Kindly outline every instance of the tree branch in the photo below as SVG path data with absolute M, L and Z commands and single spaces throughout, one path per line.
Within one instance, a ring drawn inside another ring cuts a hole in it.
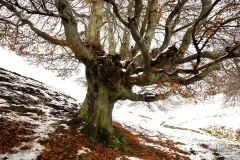
M 188 28 L 183 37 L 182 42 L 180 46 L 180 52 L 182 55 L 183 58 L 185 52 L 187 51 L 192 40 L 192 34 L 194 33 L 193 29 L 193 25 L 192 27 Z M 200 17 L 201 17 L 208 11 L 211 6 L 211 0 L 202 0 L 202 7 L 201 12 L 199 16 Z M 196 28 L 198 28 L 203 24 L 205 23 L 206 19 L 206 17 L 204 18 L 200 21 L 198 23 L 196 26 Z M 191 22 L 191 24 L 195 25 L 196 22 Z
M 91 11 L 89 21 L 86 32 L 86 43 L 90 44 L 88 45 L 97 46 L 99 49 L 101 45 L 100 40 L 100 33 L 103 22 L 103 18 L 102 17 L 103 11 L 104 1 L 100 0 L 93 0 L 91 4 Z
M 113 11 L 117 17 L 122 23 L 123 24 L 128 27 L 129 25 L 129 23 L 123 19 L 119 12 L 119 10 L 117 6 L 117 5 L 114 0 L 103 0 L 106 2 L 112 5 L 113 7 Z
M 134 17 L 133 18 L 136 23 L 137 28 L 139 25 L 140 18 L 141 16 L 142 8 L 143 4 L 142 6 L 142 0 L 135 0 L 135 8 Z
M 146 33 L 144 37 L 144 42 L 145 40 L 146 46 L 148 47 L 148 51 L 150 49 L 150 45 L 153 37 L 155 33 L 155 29 L 157 24 L 158 24 L 159 20 L 158 15 L 158 1 L 156 0 L 152 0 L 149 6 L 149 14 L 147 20 L 148 18 L 148 27 L 147 25 Z
M 168 46 L 170 42 L 172 36 L 173 30 L 176 25 L 175 23 L 174 25 L 174 19 L 178 14 L 179 16 L 184 6 L 187 2 L 189 0 L 183 0 L 181 1 L 177 4 L 173 10 L 169 15 L 166 22 L 165 29 L 165 33 L 164 40 L 162 45 L 158 50 L 158 51 L 162 51 L 166 49 Z
M 7 3 L 11 4 L 11 5 L 16 7 L 21 10 L 25 11 L 29 14 L 33 14 L 34 16 L 34 14 L 46 16 L 55 17 L 60 17 L 60 15 L 59 14 L 55 14 L 54 12 L 49 10 L 46 8 L 45 1 L 41 1 L 44 3 L 42 4 L 44 5 L 40 6 L 45 12 L 44 12 L 40 10 L 39 9 L 36 5 L 37 5 L 34 1 L 30 0 L 30 2 L 32 5 L 32 7 L 36 10 L 31 10 L 26 7 L 21 6 L 18 2 L 19 1 L 15 0 L 15 3 L 10 2 L 12 1 L 7 1 Z
M 108 53 L 111 54 L 115 54 L 116 52 L 116 45 L 114 39 L 115 41 L 114 34 L 114 26 L 112 18 L 110 12 L 110 4 L 107 4 L 106 12 L 106 16 L 108 25 L 108 40 L 109 48 L 108 46 L 109 50 Z
M 196 68 L 197 68 L 200 62 L 201 56 L 201 50 L 198 46 L 197 39 L 196 41 L 195 35 L 197 28 L 200 25 L 198 25 L 202 20 L 206 19 L 211 12 L 212 10 L 221 0 L 217 0 L 212 4 L 210 8 L 208 8 L 206 12 L 204 9 L 205 2 L 206 3 L 210 3 L 206 0 L 207 1 L 203 0 L 202 3 L 203 8 L 203 12 L 202 13 L 204 14 L 200 14 L 200 16 L 196 21 L 193 26 L 192 34 L 193 44 L 196 50 L 198 55 L 197 58 L 197 63 Z
M 62 23 L 64 27 L 65 31 L 66 40 L 72 45 L 74 49 L 73 51 L 76 55 L 76 59 L 77 58 L 80 60 L 87 58 L 88 59 L 93 59 L 94 57 L 93 53 L 90 52 L 85 46 L 82 42 L 78 34 L 78 30 L 76 21 L 73 15 L 71 7 L 67 0 L 55 0 L 55 4 L 58 10 L 58 11 L 61 15 Z
M 168 98 L 169 98 L 170 94 L 171 96 L 172 90 L 171 90 L 169 91 L 168 91 L 164 93 L 155 94 L 151 93 L 138 94 L 131 91 L 128 92 L 123 94 L 122 95 L 120 99 L 122 100 L 126 100 L 127 99 L 133 101 L 137 101 L 152 102 L 160 100 L 164 100 Z

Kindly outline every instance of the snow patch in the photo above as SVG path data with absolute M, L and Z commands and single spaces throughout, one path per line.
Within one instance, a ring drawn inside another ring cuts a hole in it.
M 80 150 L 78 150 L 77 155 L 87 154 L 88 153 L 92 151 L 88 148 L 82 147 L 82 149 Z

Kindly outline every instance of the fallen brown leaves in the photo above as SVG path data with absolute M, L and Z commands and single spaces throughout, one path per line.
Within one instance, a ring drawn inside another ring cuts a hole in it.
M 8 110 L 7 107 L 3 106 L 0 106 L 0 114 L 2 115 L 8 113 L 12 112 Z
M 87 138 L 80 130 L 78 127 L 71 127 L 67 130 L 63 129 L 50 134 L 48 139 L 40 139 L 38 142 L 45 146 L 45 148 L 37 158 L 39 160 L 53 159 L 64 160 L 66 159 L 71 160 L 110 160 L 115 159 L 120 156 L 122 160 L 124 160 L 128 158 L 125 156 L 136 157 L 147 160 L 189 160 L 188 156 L 182 156 L 188 154 L 176 147 L 177 143 L 170 140 L 162 141 L 164 140 L 154 140 L 143 135 L 135 135 L 126 129 L 120 124 L 115 122 L 114 127 L 115 131 L 119 133 L 124 136 L 126 149 L 122 152 L 113 149 L 107 146 L 106 144 L 97 142 L 92 139 Z M 25 151 L 27 150 L 31 150 L 32 146 L 28 144 L 22 145 L 22 142 L 28 142 L 33 141 L 35 137 L 33 137 L 34 132 L 33 129 L 37 127 L 29 123 L 12 121 L 5 118 L 0 118 L 0 154 L 8 153 L 11 154 L 18 152 L 13 147 L 19 147 L 19 150 Z M 165 148 L 169 151 L 162 150 L 146 145 L 141 141 L 151 144 L 155 146 L 160 146 Z M 0 114 L 7 114 L 9 110 L 5 107 L 0 107 Z M 85 148 L 90 149 L 90 152 L 84 153 L 78 156 L 78 151 Z
M 184 155 L 187 155 L 187 153 L 175 147 L 175 145 L 179 144 L 170 140 L 165 141 L 159 140 L 156 141 L 147 137 L 143 135 L 134 135 L 129 131 L 122 127 L 121 124 L 115 122 L 114 125 L 117 130 L 119 130 L 126 135 L 129 139 L 130 140 L 127 145 L 133 149 L 131 150 L 130 150 L 123 154 L 130 156 L 132 156 L 147 160 L 190 160 L 190 158 L 186 156 L 179 155 L 178 153 L 180 153 Z M 169 151 L 165 151 L 146 145 L 142 143 L 140 143 L 139 139 L 145 140 L 143 141 L 157 146 L 158 145 L 163 147 L 168 148 Z
M 52 159 L 56 159 L 61 160 L 65 159 L 72 160 L 78 160 L 82 159 L 87 160 L 110 160 L 118 158 L 116 157 L 121 157 L 121 159 L 127 159 L 126 156 L 132 156 L 148 160 L 191 160 L 187 156 L 183 156 L 178 154 L 173 151 L 181 151 L 175 147 L 173 142 L 171 142 L 171 145 L 166 142 L 167 144 L 161 141 L 154 141 L 146 137 L 133 135 L 131 132 L 122 127 L 122 125 L 118 123 L 114 123 L 114 127 L 117 132 L 121 132 L 124 136 L 125 135 L 127 140 L 125 145 L 128 149 L 123 152 L 118 151 L 108 147 L 103 143 L 96 142 L 86 137 L 85 135 L 81 133 L 79 129 L 73 127 L 68 130 L 65 130 L 60 133 L 55 132 L 48 136 L 51 138 L 39 140 L 39 142 L 45 146 L 45 148 L 41 154 L 37 159 L 39 160 Z M 142 144 L 138 138 L 143 139 L 147 142 L 152 143 L 163 146 L 167 146 L 172 149 L 173 152 L 164 151 Z M 78 151 L 83 148 L 87 148 L 91 151 L 82 156 L 77 155 Z M 183 154 L 185 152 L 180 152 Z
M 95 143 L 89 139 L 76 128 L 72 128 L 62 133 L 53 133 L 51 134 L 49 139 L 43 139 L 38 141 L 45 146 L 45 149 L 37 159 L 39 160 L 52 159 L 65 159 L 72 160 L 81 159 L 77 154 L 78 150 L 81 150 L 83 146 L 84 147 L 88 148 L 91 150 L 90 155 L 92 159 L 96 159 L 107 160 L 112 159 L 117 156 L 122 155 L 119 151 L 116 151 L 111 148 L 107 147 L 102 143 Z
M 10 153 L 11 154 L 16 152 L 17 151 L 12 148 L 21 146 L 22 142 L 29 142 L 34 140 L 34 137 L 32 136 L 34 133 L 33 129 L 37 126 L 29 123 L 23 122 L 18 122 L 6 119 L 7 118 L 0 118 L 0 154 Z M 26 145 L 19 148 L 22 150 L 28 150 L 32 147 L 30 145 Z

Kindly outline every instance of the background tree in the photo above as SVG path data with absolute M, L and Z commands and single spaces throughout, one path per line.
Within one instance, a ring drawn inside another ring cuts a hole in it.
M 86 96 L 79 113 L 79 118 L 85 121 L 83 130 L 86 134 L 108 142 L 111 146 L 117 146 L 119 142 L 114 134 L 112 123 L 112 111 L 116 100 L 126 100 L 151 102 L 166 99 L 173 93 L 178 93 L 187 96 L 182 88 L 204 79 L 213 71 L 219 70 L 219 63 L 225 60 L 240 56 L 239 42 L 237 42 L 233 30 L 239 26 L 239 1 L 235 0 L 190 0 L 166 0 L 162 1 L 154 0 L 0 0 L 0 41 L 2 46 L 6 46 L 15 51 L 22 56 L 28 56 L 34 62 L 42 62 L 48 64 L 48 68 L 60 70 L 63 75 L 78 67 L 80 62 L 86 66 L 86 76 L 88 88 Z M 152 88 L 140 93 L 134 92 L 133 86 Z

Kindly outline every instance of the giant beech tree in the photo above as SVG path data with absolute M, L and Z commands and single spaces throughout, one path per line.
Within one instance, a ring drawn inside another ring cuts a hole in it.
M 15 51 L 20 55 L 29 57 L 34 62 L 45 62 L 50 69 L 56 69 L 62 71 L 63 75 L 78 67 L 79 62 L 87 68 L 85 72 L 88 86 L 86 97 L 79 111 L 79 118 L 85 122 L 82 130 L 89 136 L 105 141 L 112 146 L 116 146 L 120 143 L 115 136 L 112 121 L 112 113 L 114 105 L 118 100 L 125 100 L 150 102 L 167 99 L 178 87 L 191 85 L 206 78 L 210 73 L 220 69 L 220 63 L 225 60 L 240 57 L 240 44 L 238 40 L 240 22 L 240 2 L 235 0 L 140 0 L 0 0 L 0 44 Z M 151 87 L 155 89 L 139 93 L 133 90 L 134 86 L 145 87 Z

